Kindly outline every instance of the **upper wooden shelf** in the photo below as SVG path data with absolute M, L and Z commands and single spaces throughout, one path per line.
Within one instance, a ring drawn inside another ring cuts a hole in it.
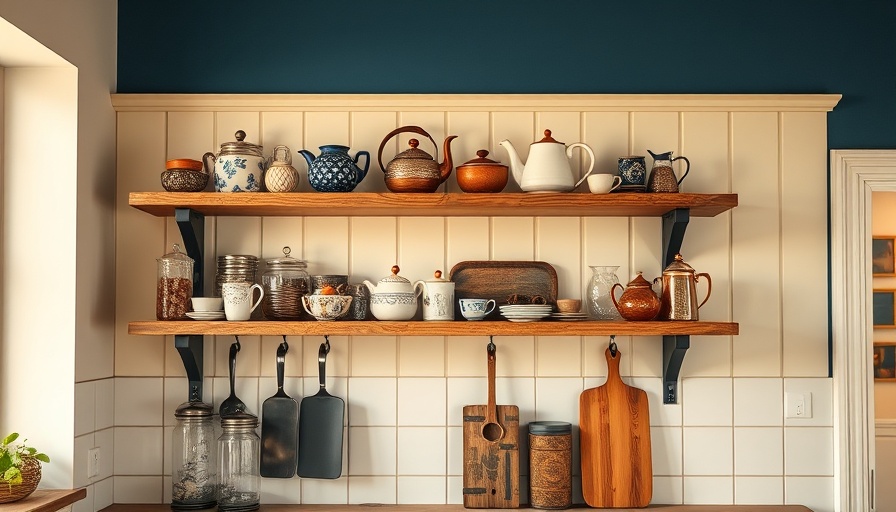
M 572 322 L 550 321 L 526 322 L 492 321 L 340 321 L 327 322 L 308 321 L 138 321 L 128 323 L 128 333 L 134 335 L 250 335 L 273 336 L 289 335 L 418 336 L 529 336 L 544 335 L 567 336 L 612 335 L 658 336 L 663 335 L 738 335 L 740 325 L 729 322 L 658 321 L 640 322 L 618 321 L 580 321 Z
M 209 192 L 187 193 L 153 192 L 131 192 L 128 205 L 156 216 L 173 216 L 175 208 L 189 208 L 207 216 L 460 216 L 499 217 L 512 216 L 604 216 L 657 217 L 675 209 L 688 208 L 692 217 L 712 217 L 738 206 L 738 194 L 638 193 L 615 193 L 599 195 L 587 193 L 508 193 L 486 194 L 448 193 L 371 193 L 362 192 L 340 193 L 227 193 Z

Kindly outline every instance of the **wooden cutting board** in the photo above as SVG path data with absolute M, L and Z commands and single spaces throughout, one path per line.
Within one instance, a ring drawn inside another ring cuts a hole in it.
M 652 470 L 648 400 L 645 391 L 624 384 L 620 377 L 619 364 L 621 353 L 617 350 L 614 357 L 609 347 L 606 352 L 608 367 L 608 379 L 604 385 L 583 391 L 580 397 L 580 417 L 579 422 L 583 496 L 589 507 L 604 508 L 646 507 L 652 498 Z
M 519 508 L 519 408 L 514 405 L 496 405 L 495 386 L 495 371 L 496 361 L 494 345 L 490 343 L 487 348 L 488 360 L 488 405 L 471 405 L 463 407 L 463 503 L 466 508 Z

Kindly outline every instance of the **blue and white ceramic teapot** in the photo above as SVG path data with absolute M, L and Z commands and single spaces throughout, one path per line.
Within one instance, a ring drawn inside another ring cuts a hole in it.
M 314 189 L 321 192 L 350 192 L 362 181 L 367 174 L 371 157 L 367 151 L 358 151 L 353 160 L 349 155 L 347 146 L 337 145 L 320 145 L 321 154 L 317 157 L 308 151 L 303 149 L 297 152 L 305 158 L 308 165 L 308 176 L 309 182 Z M 357 164 L 361 156 L 365 156 L 366 160 L 362 169 Z
M 243 141 L 247 135 L 242 129 L 235 133 L 236 141 L 223 143 L 217 156 L 210 152 L 202 156 L 206 172 L 214 177 L 215 189 L 219 192 L 257 192 L 261 191 L 265 166 L 265 160 L 262 154 L 262 146 Z

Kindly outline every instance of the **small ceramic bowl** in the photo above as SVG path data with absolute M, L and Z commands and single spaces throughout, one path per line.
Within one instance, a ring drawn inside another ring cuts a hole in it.
M 575 299 L 557 299 L 556 304 L 557 308 L 560 313 L 576 313 L 580 312 L 581 308 L 581 300 Z
M 315 295 L 302 296 L 302 301 L 305 311 L 319 321 L 331 321 L 344 317 L 350 310 L 350 305 L 352 300 L 352 296 L 336 295 Z
M 169 192 L 199 192 L 205 189 L 209 179 L 209 175 L 199 170 L 174 168 L 161 172 L 161 182 L 164 189 Z
M 193 297 L 191 300 L 193 310 L 198 312 L 217 311 L 221 311 L 224 309 L 223 298 L 219 297 Z

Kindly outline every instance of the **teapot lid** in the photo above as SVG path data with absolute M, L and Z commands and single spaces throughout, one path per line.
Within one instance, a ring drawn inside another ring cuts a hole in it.
M 235 134 L 236 141 L 232 142 L 226 142 L 221 144 L 219 156 L 223 155 L 244 154 L 250 154 L 256 156 L 262 156 L 262 146 L 247 142 L 243 142 L 247 134 L 242 130 L 238 130 Z
M 681 254 L 677 253 L 674 257 L 674 261 L 667 266 L 664 270 L 664 273 L 685 272 L 693 274 L 695 272 L 694 268 L 687 264 L 688 263 L 683 262 Z
M 550 143 L 563 144 L 563 143 L 556 140 L 551 136 L 552 132 L 548 129 L 547 128 L 544 132 L 544 138 L 539 141 L 536 141 L 531 144 L 547 143 Z
M 471 159 L 463 164 L 461 166 L 482 166 L 499 167 L 506 168 L 505 165 L 491 159 L 487 158 L 489 151 L 484 149 L 481 149 L 476 152 L 478 158 Z
M 400 270 L 399 265 L 393 265 L 391 268 L 392 275 L 382 278 L 378 283 L 406 283 L 410 286 L 410 281 L 404 277 L 397 275 Z
M 641 287 L 645 287 L 649 288 L 653 285 L 642 276 L 642 271 L 638 271 L 636 276 L 633 280 L 628 283 L 627 287 L 634 287 L 638 288 Z
M 432 156 L 424 151 L 418 148 L 419 142 L 417 139 L 413 138 L 408 141 L 410 148 L 396 155 L 393 159 L 414 159 L 433 160 Z
M 452 281 L 442 278 L 443 274 L 441 270 L 437 270 L 434 272 L 434 276 L 432 279 L 425 281 L 428 283 L 449 283 Z

